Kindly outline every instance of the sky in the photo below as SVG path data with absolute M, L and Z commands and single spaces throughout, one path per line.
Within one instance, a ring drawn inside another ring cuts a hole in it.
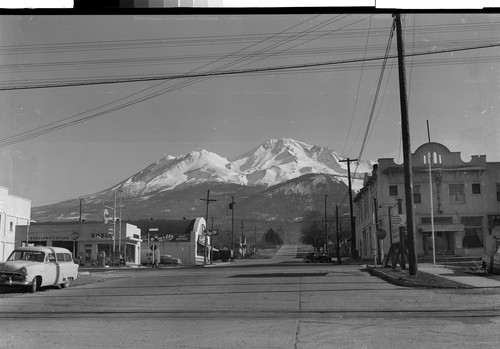
M 253 149 L 271 138 L 292 138 L 309 144 L 328 147 L 342 156 L 375 161 L 380 158 L 392 158 L 402 163 L 401 120 L 395 34 L 392 39 L 387 64 L 383 67 L 393 20 L 389 13 L 298 13 L 277 15 L 238 14 L 180 15 L 0 15 L 0 164 L 0 186 L 8 188 L 11 194 L 32 200 L 32 206 L 46 205 L 91 194 L 115 185 L 166 155 L 176 156 L 203 149 L 230 159 Z M 499 70 L 500 15 L 491 13 L 419 14 L 406 13 L 403 17 L 406 75 L 409 105 L 411 151 L 429 140 L 425 122 L 429 122 L 431 139 L 461 153 L 463 161 L 470 161 L 470 156 L 485 154 L 489 162 L 500 161 Z M 156 77 L 178 76 L 174 79 L 97 84 L 93 82 Z M 36 137 L 31 137 L 33 130 L 47 131 Z M 264 70 L 307 65 L 298 69 Z M 185 76 L 202 73 L 213 75 L 197 77 Z M 46 86 L 42 88 L 16 89 L 34 86 Z M 213 76 L 216 72 L 233 73 Z

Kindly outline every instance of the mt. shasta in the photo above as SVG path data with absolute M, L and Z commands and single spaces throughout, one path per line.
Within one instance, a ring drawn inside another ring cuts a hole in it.
M 199 200 L 208 189 L 222 202 L 211 205 L 211 213 L 227 214 L 226 202 L 233 196 L 239 200 L 239 208 L 247 207 L 247 215 L 276 219 L 285 212 L 288 217 L 279 217 L 285 219 L 295 219 L 303 214 L 304 210 L 311 209 L 312 196 L 336 191 L 345 193 L 348 180 L 347 165 L 338 154 L 327 148 L 309 144 L 286 138 L 281 139 L 270 139 L 252 150 L 230 160 L 205 150 L 195 151 L 179 156 L 166 156 L 116 185 L 100 192 L 86 196 L 80 200 L 84 202 L 83 218 L 87 220 L 99 220 L 104 205 L 111 205 L 117 191 L 126 209 L 125 218 L 137 219 L 146 216 L 174 219 L 187 216 L 204 216 L 203 204 Z M 32 219 L 39 221 L 78 219 L 79 213 L 77 200 L 68 200 L 56 204 L 32 208 Z M 354 189 L 361 188 L 363 175 L 372 171 L 372 161 L 363 161 L 351 165 L 351 173 Z M 288 197 L 297 207 L 280 208 L 274 201 L 282 201 Z M 276 207 L 275 213 L 268 210 L 272 207 Z

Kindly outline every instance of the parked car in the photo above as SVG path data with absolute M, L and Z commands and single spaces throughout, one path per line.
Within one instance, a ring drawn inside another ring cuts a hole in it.
M 159 264 L 168 265 L 182 265 L 181 259 L 173 257 L 169 255 L 161 255 Z
M 317 262 L 322 263 L 328 263 L 332 262 L 332 257 L 326 254 L 318 254 L 317 258 Z
M 304 262 L 308 263 L 313 262 L 311 263 L 315 263 L 319 260 L 317 260 L 318 256 L 318 253 L 314 252 L 309 252 L 304 255 L 302 259 L 303 259 Z
M 213 259 L 216 260 L 221 260 L 224 262 L 226 262 L 232 259 L 232 251 L 230 250 L 216 250 L 215 252 L 214 250 Z
M 15 249 L 4 263 L 0 263 L 0 285 L 5 285 L 12 286 L 19 285 L 28 287 L 31 293 L 37 292 L 41 287 L 58 285 L 62 288 L 69 287 L 72 280 L 77 279 L 79 266 L 75 263 L 69 250 L 57 247 L 40 247 L 23 247 Z
M 306 253 L 303 257 L 303 261 L 307 263 L 311 262 L 314 263 L 328 263 L 332 262 L 332 260 L 331 256 L 327 255 L 328 254 L 313 252 L 308 252 L 310 253 Z

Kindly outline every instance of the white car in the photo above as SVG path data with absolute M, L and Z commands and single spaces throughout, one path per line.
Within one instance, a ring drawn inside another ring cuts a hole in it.
M 5 263 L 0 263 L 0 285 L 6 285 L 13 286 L 15 285 L 28 286 L 31 293 L 35 293 L 41 286 L 55 286 L 59 285 L 63 288 L 70 286 L 71 280 L 78 278 L 78 264 L 75 263 L 69 250 L 63 248 L 47 246 L 47 247 L 38 246 L 36 247 L 24 247 L 16 248 L 10 255 Z

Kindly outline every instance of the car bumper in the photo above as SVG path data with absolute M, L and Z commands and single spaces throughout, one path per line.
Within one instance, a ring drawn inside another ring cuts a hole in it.
M 10 278 L 1 278 L 0 281 L 0 285 L 14 286 L 18 285 L 23 286 L 28 286 L 32 284 L 32 282 L 31 281 L 23 280 L 17 280 Z

